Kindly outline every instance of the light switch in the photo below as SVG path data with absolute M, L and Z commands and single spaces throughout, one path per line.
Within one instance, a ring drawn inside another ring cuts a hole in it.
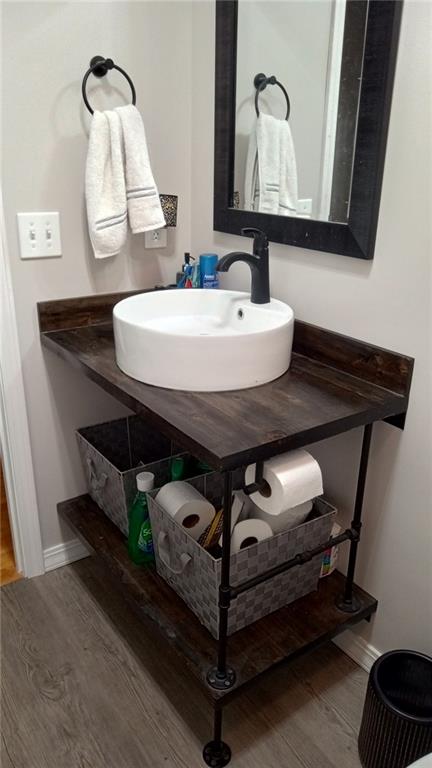
M 167 230 L 168 229 L 164 228 L 154 230 L 145 232 L 145 248 L 148 249 L 158 248 L 162 248 L 167 246 Z
M 36 212 L 34 213 L 17 213 L 21 260 L 22 259 L 45 258 L 58 257 L 62 254 L 61 246 L 59 212 Z

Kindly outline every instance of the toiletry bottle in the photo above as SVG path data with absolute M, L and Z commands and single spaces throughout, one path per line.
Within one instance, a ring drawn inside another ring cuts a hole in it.
M 154 559 L 153 542 L 147 503 L 146 492 L 150 490 L 154 487 L 154 474 L 149 472 L 143 472 L 136 475 L 137 493 L 129 513 L 128 553 L 131 560 L 138 565 L 152 563 Z
M 219 287 L 219 282 L 217 270 L 218 256 L 215 254 L 207 253 L 205 254 L 201 254 L 199 259 L 201 279 L 201 287 L 205 289 L 215 289 Z
M 193 276 L 194 266 L 190 262 L 190 260 L 195 261 L 194 257 L 190 256 L 190 254 L 185 254 L 185 258 L 189 257 L 185 265 L 185 272 L 184 283 L 183 287 L 189 289 L 193 287 Z
M 181 273 L 177 272 L 176 277 L 176 283 L 178 288 L 185 288 L 186 286 L 185 284 L 186 278 L 190 273 L 191 269 L 190 268 L 190 263 L 191 257 L 189 252 L 185 252 L 184 257 L 184 262 L 182 266 L 182 270 Z
M 197 261 L 193 266 L 192 273 L 192 287 L 195 288 L 200 288 L 201 286 L 201 280 L 200 265 Z
M 171 481 L 178 481 L 183 479 L 185 475 L 185 459 L 181 456 L 171 458 L 170 469 Z

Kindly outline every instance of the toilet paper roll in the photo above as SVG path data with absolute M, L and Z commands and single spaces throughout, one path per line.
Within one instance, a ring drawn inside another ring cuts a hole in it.
M 272 530 L 269 525 L 265 521 L 257 519 L 248 519 L 237 523 L 234 528 L 231 539 L 231 552 L 238 552 L 243 549 L 265 539 L 269 538 L 273 535 Z
M 323 490 L 321 470 L 317 462 L 306 450 L 296 450 L 275 457 L 264 463 L 263 476 L 268 485 L 266 490 L 251 494 L 252 501 L 261 509 L 267 512 L 275 514 L 293 508 L 322 494 Z M 245 476 L 246 484 L 254 483 L 255 479 L 255 465 L 249 465 L 246 470 Z
M 311 500 L 290 509 L 281 512 L 277 514 L 267 512 L 254 505 L 254 509 L 251 514 L 253 518 L 259 519 L 265 521 L 271 528 L 274 535 L 278 534 L 291 529 L 305 522 L 313 506 L 313 501 Z
M 180 525 L 184 528 L 191 537 L 198 540 L 201 535 L 214 518 L 216 511 L 214 507 L 198 490 L 188 483 L 183 481 L 173 481 L 163 486 L 156 496 L 156 500 L 161 507 Z
M 247 505 L 250 506 L 249 498 L 247 496 L 242 490 L 234 491 L 232 499 L 231 520 L 231 535 L 237 522 L 242 519 L 246 517 L 245 509 Z M 222 547 L 223 540 L 223 536 L 221 534 L 218 544 Z

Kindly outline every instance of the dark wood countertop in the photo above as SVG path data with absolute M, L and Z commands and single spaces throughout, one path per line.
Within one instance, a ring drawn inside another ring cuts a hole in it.
M 116 364 L 112 326 L 110 319 L 113 305 L 127 294 L 110 295 L 43 303 L 38 305 L 42 344 L 80 369 L 91 379 L 138 414 L 143 415 L 161 430 L 216 469 L 230 469 L 323 439 L 362 425 L 384 419 L 402 427 L 407 408 L 413 359 L 303 323 L 296 321 L 292 363 L 288 373 L 268 384 L 240 391 L 217 393 L 194 393 L 163 389 L 140 383 L 122 373 Z

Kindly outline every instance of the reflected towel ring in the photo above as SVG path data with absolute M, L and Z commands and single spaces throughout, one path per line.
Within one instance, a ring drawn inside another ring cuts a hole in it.
M 260 113 L 259 111 L 258 102 L 260 93 L 269 85 L 277 85 L 282 91 L 285 97 L 287 105 L 287 110 L 285 119 L 288 120 L 289 118 L 291 106 L 290 105 L 290 101 L 287 92 L 282 84 L 278 81 L 274 75 L 269 77 L 262 73 L 260 73 L 255 76 L 254 81 L 254 85 L 256 89 L 255 100 L 255 109 L 258 118 Z
M 120 72 L 127 80 L 131 89 L 132 97 L 132 104 L 136 105 L 136 93 L 134 85 L 128 74 L 120 67 L 114 64 L 113 60 L 109 58 L 105 58 L 101 56 L 96 56 L 91 59 L 89 68 L 85 74 L 82 83 L 82 95 L 85 105 L 89 112 L 93 115 L 94 111 L 91 107 L 87 99 L 86 88 L 88 77 L 92 74 L 99 78 L 105 76 L 109 70 L 114 69 Z

